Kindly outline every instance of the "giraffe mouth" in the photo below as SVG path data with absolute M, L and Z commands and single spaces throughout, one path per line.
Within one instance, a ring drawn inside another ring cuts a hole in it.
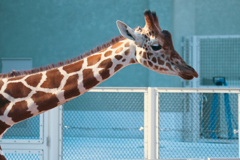
M 191 80 L 195 77 L 196 78 L 198 78 L 198 73 L 190 66 L 186 64 L 182 65 L 179 65 L 178 67 L 179 71 L 178 75 L 185 80 Z

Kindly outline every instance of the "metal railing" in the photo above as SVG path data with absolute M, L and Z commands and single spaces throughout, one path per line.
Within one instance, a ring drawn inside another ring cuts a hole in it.
M 26 153 L 34 152 L 37 156 L 46 160 L 59 159 L 57 160 L 78 159 L 151 159 L 186 159 L 193 158 L 197 159 L 218 158 L 239 158 L 239 141 L 238 136 L 239 120 L 239 109 L 240 89 L 228 88 L 165 88 L 103 88 L 97 87 L 85 94 L 65 104 L 46 113 L 41 121 L 43 125 L 42 144 L 22 144 L 17 138 L 14 144 L 1 142 L 3 150 L 12 150 L 5 153 L 9 156 L 21 158 Z M 21 155 L 19 151 L 25 151 Z M 14 152 L 19 154 L 14 155 Z

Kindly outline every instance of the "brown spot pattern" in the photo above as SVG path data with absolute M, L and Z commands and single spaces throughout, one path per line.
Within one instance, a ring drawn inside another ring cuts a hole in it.
M 8 81 L 12 81 L 22 79 L 24 77 L 23 76 L 19 77 L 9 78 Z
M 148 63 L 150 66 L 151 68 L 153 65 L 154 64 L 150 61 L 148 61 Z
M 99 64 L 98 68 L 103 68 L 107 69 L 111 67 L 113 63 L 111 59 L 109 58 L 103 61 Z
M 129 63 L 136 63 L 136 60 L 132 58 L 131 59 Z
M 119 55 L 117 55 L 114 57 L 118 60 L 122 59 L 123 56 Z
M 78 61 L 78 62 L 63 66 L 63 70 L 65 70 L 68 74 L 71 73 L 76 72 L 81 70 L 83 62 L 85 61 L 83 60 L 82 60 Z
M 160 65 L 164 65 L 164 61 L 160 59 L 162 58 L 158 57 L 158 64 Z
M 128 42 L 127 43 L 126 42 L 124 46 L 126 47 L 129 47 L 130 45 L 130 43 Z
M 152 60 L 155 64 L 157 61 L 155 57 L 153 57 Z
M 51 109 L 57 106 L 59 101 L 55 94 L 42 92 L 43 91 L 39 91 L 33 95 L 32 98 L 34 102 L 35 102 L 37 106 L 38 104 L 37 110 L 38 108 L 39 112 L 46 111 Z
M 83 86 L 87 89 L 89 89 L 97 85 L 99 82 L 94 76 L 92 69 L 86 69 L 84 70 L 83 71 Z
M 163 59 L 164 57 L 166 56 L 162 54 L 161 55 Z
M 67 79 L 67 80 L 65 85 L 62 90 L 64 90 L 64 95 L 65 99 L 67 99 L 75 97 L 81 94 L 80 93 L 80 92 L 78 88 L 78 78 L 79 78 L 78 74 L 76 74 L 71 76 Z
M 123 42 L 119 42 L 113 45 L 112 46 L 111 48 L 113 49 L 117 48 L 123 44 Z
M 103 69 L 105 70 L 101 70 L 99 73 L 104 81 L 106 79 L 109 77 L 110 77 L 109 69 Z
M 110 56 L 112 53 L 112 51 L 108 51 L 103 55 L 106 57 Z
M 119 64 L 115 66 L 117 67 L 114 68 L 115 73 L 116 72 L 124 66 L 121 64 Z
M 0 80 L 0 91 L 3 85 L 4 84 L 2 80 Z
M 11 117 L 14 122 L 18 122 L 31 117 L 34 115 L 30 113 L 32 112 L 31 111 L 27 111 L 28 109 L 28 105 L 26 101 L 19 101 L 21 102 L 16 102 L 15 105 L 13 105 L 12 109 L 9 111 L 8 116 Z
M 122 62 L 125 62 L 126 60 L 127 59 L 123 59 Z
M 38 74 L 32 75 L 25 79 L 26 83 L 31 86 L 36 87 L 39 83 L 42 77 L 42 73 L 40 73 Z
M 150 59 L 150 58 L 153 54 L 148 52 L 147 55 L 148 59 Z
M 158 66 L 155 65 L 154 68 L 156 70 L 158 70 Z
M 128 49 L 123 53 L 127 56 L 130 54 L 130 49 Z
M 143 52 L 143 58 L 146 59 L 147 59 L 146 54 L 146 52 Z
M 120 53 L 123 49 L 123 47 L 118 48 L 115 52 L 116 54 Z
M 11 126 L 2 121 L 2 120 L 0 120 L 0 136 L 1 134 L 4 133 L 5 130 Z M 0 159 L 0 160 L 2 160 L 2 159 Z M 0 157 L 1 158 L 1 157 Z
M 54 88 L 58 88 L 60 86 L 61 82 L 64 77 L 60 72 L 58 69 L 52 69 L 54 70 L 47 71 L 46 75 L 47 77 L 47 78 L 43 83 L 41 86 L 43 88 L 47 88 L 51 89 Z
M 87 58 L 88 66 L 90 66 L 94 65 L 101 60 L 101 54 L 96 54 L 98 55 L 94 55 Z
M 147 68 L 148 66 L 148 65 L 146 61 L 144 61 L 143 63 Z
M 30 89 L 23 84 L 24 83 L 18 82 L 16 83 L 9 83 L 7 86 L 7 87 L 4 92 L 8 94 L 14 98 L 23 98 L 28 96 L 28 95 L 31 91 L 31 89 Z
M 5 97 L 0 94 L 0 115 L 4 115 L 3 114 L 10 102 L 10 101 L 5 98 Z
M 174 71 L 172 68 L 170 63 L 166 63 L 166 66 L 172 71 Z

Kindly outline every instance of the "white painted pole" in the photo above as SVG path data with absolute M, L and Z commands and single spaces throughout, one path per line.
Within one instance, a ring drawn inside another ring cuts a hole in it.
M 60 157 L 58 157 L 59 153 L 59 121 L 59 107 L 57 107 L 49 111 L 49 136 L 48 140 L 49 152 L 49 160 L 56 160 Z
M 148 115 L 148 159 L 157 159 L 157 155 L 156 151 L 157 151 L 156 147 L 157 145 L 156 127 L 156 93 L 154 88 L 150 88 L 149 86 L 148 91 L 148 108 L 149 106 Z
M 239 147 L 239 159 L 240 157 L 240 131 L 239 133 L 240 127 L 240 94 L 238 94 L 238 133 Z
M 144 159 L 148 159 L 148 135 L 147 137 L 148 133 L 148 111 L 150 111 L 150 109 L 148 107 L 148 93 L 146 93 L 148 92 L 144 93 Z

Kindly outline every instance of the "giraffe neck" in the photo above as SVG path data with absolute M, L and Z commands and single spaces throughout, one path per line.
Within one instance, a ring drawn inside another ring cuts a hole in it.
M 129 40 L 125 39 L 101 51 L 83 59 L 73 63 L 60 67 L 30 75 L 20 77 L 0 79 L 0 134 L 4 132 L 7 128 L 16 123 L 44 112 L 60 105 L 84 93 L 109 78 L 122 68 L 128 65 L 136 62 L 135 49 Z

